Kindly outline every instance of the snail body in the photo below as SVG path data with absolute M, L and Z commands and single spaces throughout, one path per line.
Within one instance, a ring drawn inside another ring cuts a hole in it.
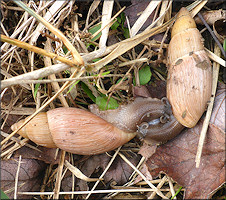
M 160 100 L 156 98 L 149 98 L 137 97 L 134 101 L 126 105 L 122 105 L 118 108 L 114 110 L 112 110 L 100 111 L 97 105 L 95 104 L 90 105 L 89 108 L 91 112 L 100 117 L 111 123 L 121 129 L 127 132 L 132 132 L 136 131 L 139 124 L 143 122 L 144 119 L 148 121 L 159 118 L 165 114 L 171 115 L 170 114 L 172 113 L 170 105 L 166 104 L 164 100 Z
M 179 127 L 183 127 L 175 119 L 172 124 L 172 113 L 170 105 L 164 99 L 162 100 L 149 98 L 140 98 L 135 99 L 132 103 L 120 106 L 119 108 L 114 110 L 100 111 L 97 107 L 97 105 L 91 105 L 90 108 L 92 112 L 90 112 L 77 108 L 57 108 L 37 115 L 17 133 L 31 140 L 39 145 L 51 148 L 56 148 L 56 147 L 69 152 L 82 155 L 90 155 L 103 153 L 114 149 L 126 143 L 130 140 L 135 137 L 138 132 L 142 134 L 145 140 L 155 140 L 158 142 L 162 142 L 172 138 L 179 133 L 175 124 L 179 124 Z M 23 119 L 11 127 L 12 130 L 16 130 L 24 121 Z M 150 122 L 146 131 L 143 127 L 139 129 L 140 124 Z M 158 123 L 150 123 L 156 121 Z M 156 136 L 161 133 L 161 136 Z
M 202 37 L 196 26 L 195 22 L 188 11 L 183 7 L 179 12 L 175 23 L 172 29 L 171 38 L 172 36 L 168 49 L 168 60 L 169 66 L 168 70 L 167 87 L 167 97 L 172 107 L 173 114 L 178 121 L 183 125 L 190 128 L 195 126 L 199 120 L 206 109 L 207 103 L 210 99 L 211 95 L 212 79 L 212 74 L 211 63 L 205 51 L 203 46 Z
M 145 121 L 140 124 L 138 128 L 139 136 L 144 139 L 145 142 L 149 144 L 156 144 L 154 143 L 160 144 L 172 139 L 178 135 L 184 128 L 184 126 L 179 123 L 173 115 L 170 115 L 167 119 L 167 121 L 166 122 L 162 122 L 161 119 L 156 119 L 149 121 Z

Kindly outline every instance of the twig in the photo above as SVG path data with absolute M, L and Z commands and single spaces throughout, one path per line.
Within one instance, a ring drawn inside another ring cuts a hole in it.
M 160 189 L 165 183 L 167 179 L 167 178 L 165 175 L 158 184 L 157 187 L 160 191 Z M 155 197 L 156 193 L 155 191 L 153 192 L 152 193 L 149 197 L 148 195 L 148 199 L 153 199 Z
M 205 50 L 207 53 L 210 59 L 216 62 L 217 64 L 218 62 L 221 66 L 226 67 L 226 63 L 225 60 L 224 60 L 212 52 L 206 48 L 205 49 Z
M 117 192 L 119 193 L 124 192 L 122 193 L 139 192 L 150 192 L 155 191 L 155 189 L 149 188 L 135 188 L 133 189 L 117 189 L 101 190 L 95 190 L 91 192 L 92 191 L 79 191 L 69 192 L 71 191 L 65 192 L 59 192 L 60 195 L 78 194 L 89 194 L 87 193 L 97 194 Z M 29 195 L 53 195 L 53 192 L 18 192 L 18 194 Z M 171 189 L 161 189 L 161 191 L 168 191 Z M 164 199 L 167 199 L 165 196 Z
M 18 188 L 19 174 L 21 162 L 21 154 L 19 157 L 19 161 L 17 170 L 15 180 L 15 188 L 14 195 L 14 199 L 17 199 L 17 190 Z
M 213 67 L 213 72 L 212 95 L 211 94 L 210 102 L 208 106 L 205 119 L 203 123 L 203 126 L 200 135 L 198 147 L 196 156 L 195 160 L 196 164 L 196 168 L 199 168 L 200 164 L 201 157 L 202 151 L 204 145 L 204 141 L 206 136 L 207 128 L 208 130 L 209 120 L 210 120 L 213 107 L 216 91 L 218 78 L 219 70 L 219 64 L 214 62 Z M 215 48 L 214 50 L 215 54 L 219 55 L 220 57 L 220 49 L 215 43 Z
M 43 84 L 48 83 L 57 82 L 74 81 L 80 80 L 93 79 L 97 78 L 97 76 L 82 76 L 84 77 L 76 78 L 66 78 L 58 79 L 54 79 L 48 80 L 50 79 L 44 80 L 37 80 L 31 79 L 19 80 L 19 84 L 31 84 L 31 83 L 35 84 L 39 83 Z M 101 78 L 112 77 L 121 77 L 125 75 L 115 74 L 107 74 L 109 75 L 104 75 L 100 76 Z M 17 82 L 13 81 L 12 82 L 11 84 L 6 86 L 7 87 L 18 84 L 18 80 Z M 5 80 L 1 82 L 1 84 L 4 83 Z
M 40 69 L 27 73 L 20 75 L 1 81 L 1 90 L 5 89 L 7 87 L 18 84 L 22 84 L 26 80 L 33 79 L 37 79 L 45 77 L 50 75 L 53 74 L 63 71 L 69 68 L 70 68 L 70 66 L 65 64 L 58 64 L 54 65 Z
M 59 199 L 59 194 L 60 190 L 61 182 L 62 173 L 64 164 L 65 156 L 66 152 L 63 150 L 61 150 L 60 161 L 59 166 L 58 164 L 58 168 L 56 180 L 54 191 L 53 199 Z
M 222 54 L 224 57 L 225 59 L 226 55 L 225 57 L 225 52 L 221 44 L 210 27 L 206 22 L 201 13 L 198 13 L 199 18 L 200 18 L 210 33 L 216 43 L 220 49 Z

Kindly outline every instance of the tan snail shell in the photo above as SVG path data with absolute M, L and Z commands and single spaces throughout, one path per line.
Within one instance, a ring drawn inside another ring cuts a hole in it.
M 135 132 L 131 133 L 126 133 L 99 117 L 87 111 L 81 109 L 75 108 L 57 108 L 44 113 L 40 113 L 34 118 L 20 131 L 18 133 L 24 137 L 28 138 L 37 144 L 51 148 L 56 147 L 72 153 L 84 155 L 88 155 L 97 154 L 112 150 L 122 145 L 132 139 L 136 134 Z M 12 126 L 11 129 L 14 130 L 24 122 L 20 121 Z
M 90 105 L 90 108 L 93 113 L 77 108 L 57 108 L 44 113 L 39 113 L 17 133 L 39 145 L 51 148 L 59 147 L 59 148 L 72 153 L 84 155 L 90 155 L 103 153 L 114 149 L 126 143 L 138 134 L 148 143 L 161 143 L 171 139 L 181 132 L 183 126 L 173 117 L 171 107 L 166 97 L 161 100 L 154 98 L 144 98 L 138 97 L 132 102 L 126 105 L 121 105 L 118 109 L 112 110 L 100 111 L 97 105 Z M 23 124 L 24 120 L 22 120 L 12 126 L 11 129 L 15 130 Z
M 206 108 L 211 96 L 212 78 L 212 72 L 211 63 L 205 51 L 203 46 L 202 37 L 196 26 L 195 22 L 186 8 L 181 8 L 177 16 L 176 22 L 173 26 L 171 36 L 172 38 L 169 45 L 168 50 L 168 61 L 169 65 L 167 83 L 167 97 L 172 107 L 173 114 L 178 121 L 183 125 L 190 128 L 195 126 L 204 112 Z

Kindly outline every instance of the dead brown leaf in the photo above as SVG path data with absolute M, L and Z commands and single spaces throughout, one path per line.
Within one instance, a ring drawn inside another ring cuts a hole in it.
M 130 167 L 118 156 L 114 161 L 109 169 L 106 173 L 104 177 L 104 181 L 105 183 L 109 183 L 110 181 L 114 181 L 119 185 L 121 185 L 127 182 L 128 182 L 129 178 L 133 171 L 134 170 Z M 106 154 L 101 154 L 99 155 L 95 155 L 88 158 L 83 164 L 80 168 L 80 169 L 87 177 L 91 177 L 94 173 L 100 174 L 103 170 L 104 171 L 107 166 L 109 161 L 110 161 L 111 157 Z M 140 159 L 140 156 L 135 154 L 129 153 L 128 154 L 128 159 L 136 166 Z M 87 182 L 82 180 L 77 180 L 76 184 L 79 188 L 79 190 L 88 190 L 89 188 Z M 94 177 L 98 178 L 96 175 Z
M 133 172 L 133 170 L 122 158 L 118 156 L 115 160 L 112 165 L 107 172 L 105 176 L 105 181 L 108 182 L 112 180 L 117 181 L 115 182 L 119 185 L 122 185 L 129 181 L 129 178 Z M 136 154 L 132 153 L 127 153 L 127 157 L 130 161 L 135 167 L 137 165 L 140 159 L 140 156 Z
M 37 160 L 31 159 L 22 159 L 19 173 L 18 190 L 18 191 L 22 192 L 23 191 L 36 191 L 40 190 L 41 181 L 43 176 L 40 176 L 45 169 L 46 165 L 42 162 Z M 13 198 L 14 192 L 15 182 L 15 178 L 18 167 L 18 159 L 12 159 L 10 160 L 2 160 L 1 163 L 1 188 L 4 192 L 5 191 L 9 198 Z M 23 195 L 19 195 L 16 197 L 23 199 L 30 199 L 31 197 L 32 196 Z M 7 190 L 11 190 L 10 192 L 6 192 L 7 191 Z
M 152 175 L 157 176 L 159 172 L 163 172 L 167 174 L 180 184 L 186 188 L 184 197 L 187 199 L 192 199 L 196 198 L 203 199 L 210 198 L 215 191 L 225 182 L 225 128 L 225 90 L 218 90 L 216 101 L 215 101 L 213 113 L 205 141 L 202 155 L 200 168 L 195 168 L 195 159 L 200 133 L 202 128 L 203 120 L 202 120 L 193 128 L 184 130 L 179 136 L 163 145 L 159 146 L 154 154 L 147 160 L 147 164 Z
M 18 191 L 21 192 L 26 192 L 31 191 L 29 192 L 35 191 L 39 191 L 42 183 L 42 177 L 40 176 L 34 178 L 22 181 L 18 181 Z M 10 199 L 13 199 L 14 197 L 14 193 L 15 181 L 1 181 L 1 188 Z M 20 194 L 22 195 L 17 195 L 17 199 L 32 199 L 35 197 L 31 195 L 24 195 Z M 8 193 L 7 191 L 8 189 Z
M 40 151 L 35 150 L 25 146 L 19 149 L 15 152 L 15 157 L 19 157 L 20 155 L 24 158 L 34 159 L 38 160 L 43 161 L 46 163 L 51 164 L 57 164 L 59 163 L 59 159 L 60 155 L 57 155 L 56 159 L 55 160 L 56 150 L 55 148 L 48 148 L 39 146 L 38 148 Z M 65 159 L 68 159 L 68 155 L 67 155 Z
M 226 90 L 225 84 L 219 82 L 218 85 L 218 89 L 216 95 L 213 109 L 211 117 L 210 122 L 214 124 L 223 130 L 225 130 L 225 88 Z
M 144 97 L 149 97 L 161 99 L 161 98 L 166 97 L 166 82 L 161 80 L 155 80 L 157 81 L 153 82 L 149 85 L 133 86 L 133 96 L 135 97 L 139 96 Z
M 44 169 L 45 169 L 45 164 L 42 162 L 36 160 L 30 159 L 22 159 L 21 162 L 20 170 L 19 175 L 19 180 L 26 180 L 31 179 L 38 176 L 40 172 Z M 14 181 L 18 166 L 18 159 L 11 159 L 9 160 L 2 160 L 1 163 L 1 180 Z

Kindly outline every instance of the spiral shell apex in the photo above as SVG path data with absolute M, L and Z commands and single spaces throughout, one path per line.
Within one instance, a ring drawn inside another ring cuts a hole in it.
M 201 117 L 205 110 L 209 101 L 211 96 L 212 78 L 212 72 L 211 63 L 204 49 L 202 41 L 202 37 L 200 33 L 196 27 L 195 23 L 189 12 L 183 7 L 179 12 L 175 23 L 172 29 L 172 38 L 169 45 L 168 50 L 168 61 L 169 65 L 167 81 L 167 97 L 172 107 L 173 114 L 180 123 L 185 126 L 190 128 L 195 126 Z

